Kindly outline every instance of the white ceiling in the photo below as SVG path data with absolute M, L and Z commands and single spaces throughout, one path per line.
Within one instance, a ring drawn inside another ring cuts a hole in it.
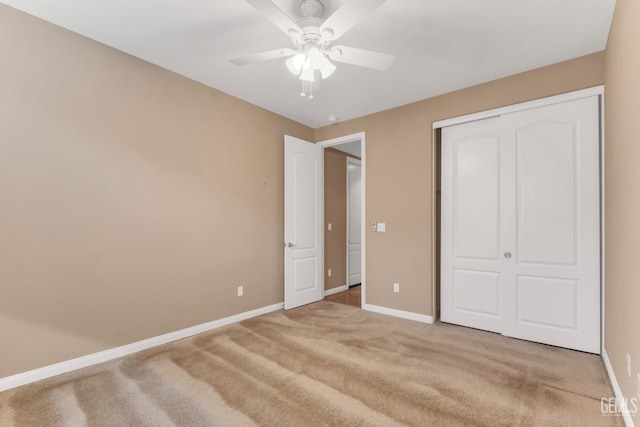
M 345 143 L 338 145 L 330 147 L 346 153 L 361 158 L 361 145 L 360 141 L 353 141 L 351 142 Z
M 331 78 L 323 81 L 313 100 L 300 97 L 300 81 L 286 70 L 283 59 L 239 67 L 228 63 L 227 58 L 260 51 L 292 46 L 289 38 L 243 0 L 1 0 L 6 4 L 173 71 L 314 128 L 329 125 L 329 114 L 343 121 L 564 60 L 604 50 L 616 0 L 388 0 L 339 40 L 339 44 L 394 54 L 397 58 L 390 71 L 382 72 L 340 63 Z M 300 0 L 272 0 L 277 5 L 296 21 Z M 348 0 L 324 0 L 325 17 Z

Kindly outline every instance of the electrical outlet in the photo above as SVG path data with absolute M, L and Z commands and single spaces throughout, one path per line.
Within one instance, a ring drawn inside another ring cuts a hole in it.
M 372 223 L 372 230 L 375 232 L 377 232 L 377 223 L 378 222 L 374 221 Z
M 328 277 L 332 277 L 332 270 L 330 269 L 329 268 L 327 273 Z
M 629 353 L 627 353 L 626 356 L 626 366 L 628 377 L 631 378 L 631 357 Z
M 240 297 L 244 295 L 244 291 L 243 286 L 238 286 L 237 291 L 237 296 Z
M 399 288 L 399 283 L 394 283 L 393 286 L 393 292 L 395 293 L 399 293 L 400 289 Z
M 328 231 L 332 231 L 332 223 L 328 223 L 328 227 L 327 225 Z

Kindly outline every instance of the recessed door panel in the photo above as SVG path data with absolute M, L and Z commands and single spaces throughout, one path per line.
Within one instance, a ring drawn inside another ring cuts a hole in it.
M 455 256 L 459 258 L 494 260 L 498 258 L 499 162 L 499 137 L 494 135 L 478 133 L 468 135 L 453 143 L 453 189 L 454 201 L 453 212 L 454 218 L 453 231 L 455 242 Z
M 577 144 L 575 122 L 545 121 L 531 124 L 516 131 L 517 170 L 517 211 L 518 261 L 523 263 L 560 264 L 576 264 L 577 235 L 576 222 L 577 194 L 576 190 Z
M 462 311 L 489 316 L 500 316 L 500 303 L 499 290 L 500 275 L 498 273 L 464 270 L 455 270 L 453 284 L 453 305 L 455 310 Z
M 578 290 L 579 282 L 574 280 L 541 277 L 517 276 L 517 322 L 543 328 L 559 328 L 573 330 L 577 330 L 577 310 L 580 303 L 578 297 Z
M 298 258 L 293 261 L 294 265 L 293 269 L 294 275 L 294 292 L 308 291 L 308 290 L 317 288 L 319 285 L 318 280 L 317 257 L 308 257 L 306 258 Z
M 348 256 L 349 268 L 349 286 L 354 285 L 360 283 L 361 267 L 361 252 L 359 249 L 357 250 L 350 247 Z
M 293 240 L 296 244 L 296 249 L 315 249 L 317 245 L 317 233 L 314 226 L 317 221 L 317 198 L 316 179 L 318 174 L 319 160 L 305 152 L 293 153 L 293 190 L 295 195 L 293 207 Z

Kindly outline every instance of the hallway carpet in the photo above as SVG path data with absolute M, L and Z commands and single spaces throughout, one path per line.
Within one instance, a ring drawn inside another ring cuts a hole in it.
M 0 426 L 174 426 L 400 426 L 622 426 L 622 418 L 601 415 L 600 398 L 614 396 L 600 357 L 504 337 L 490 333 L 445 324 L 427 325 L 363 311 L 354 307 L 324 301 L 285 312 L 275 312 L 220 329 L 30 385 L 0 393 Z

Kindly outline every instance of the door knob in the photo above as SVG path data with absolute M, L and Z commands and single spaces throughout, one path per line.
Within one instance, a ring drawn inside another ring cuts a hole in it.
M 297 245 L 290 242 L 288 242 L 287 245 L 287 247 L 291 248 L 296 246 Z
M 512 257 L 512 256 L 511 252 L 505 252 L 504 255 L 504 257 L 508 259 Z

